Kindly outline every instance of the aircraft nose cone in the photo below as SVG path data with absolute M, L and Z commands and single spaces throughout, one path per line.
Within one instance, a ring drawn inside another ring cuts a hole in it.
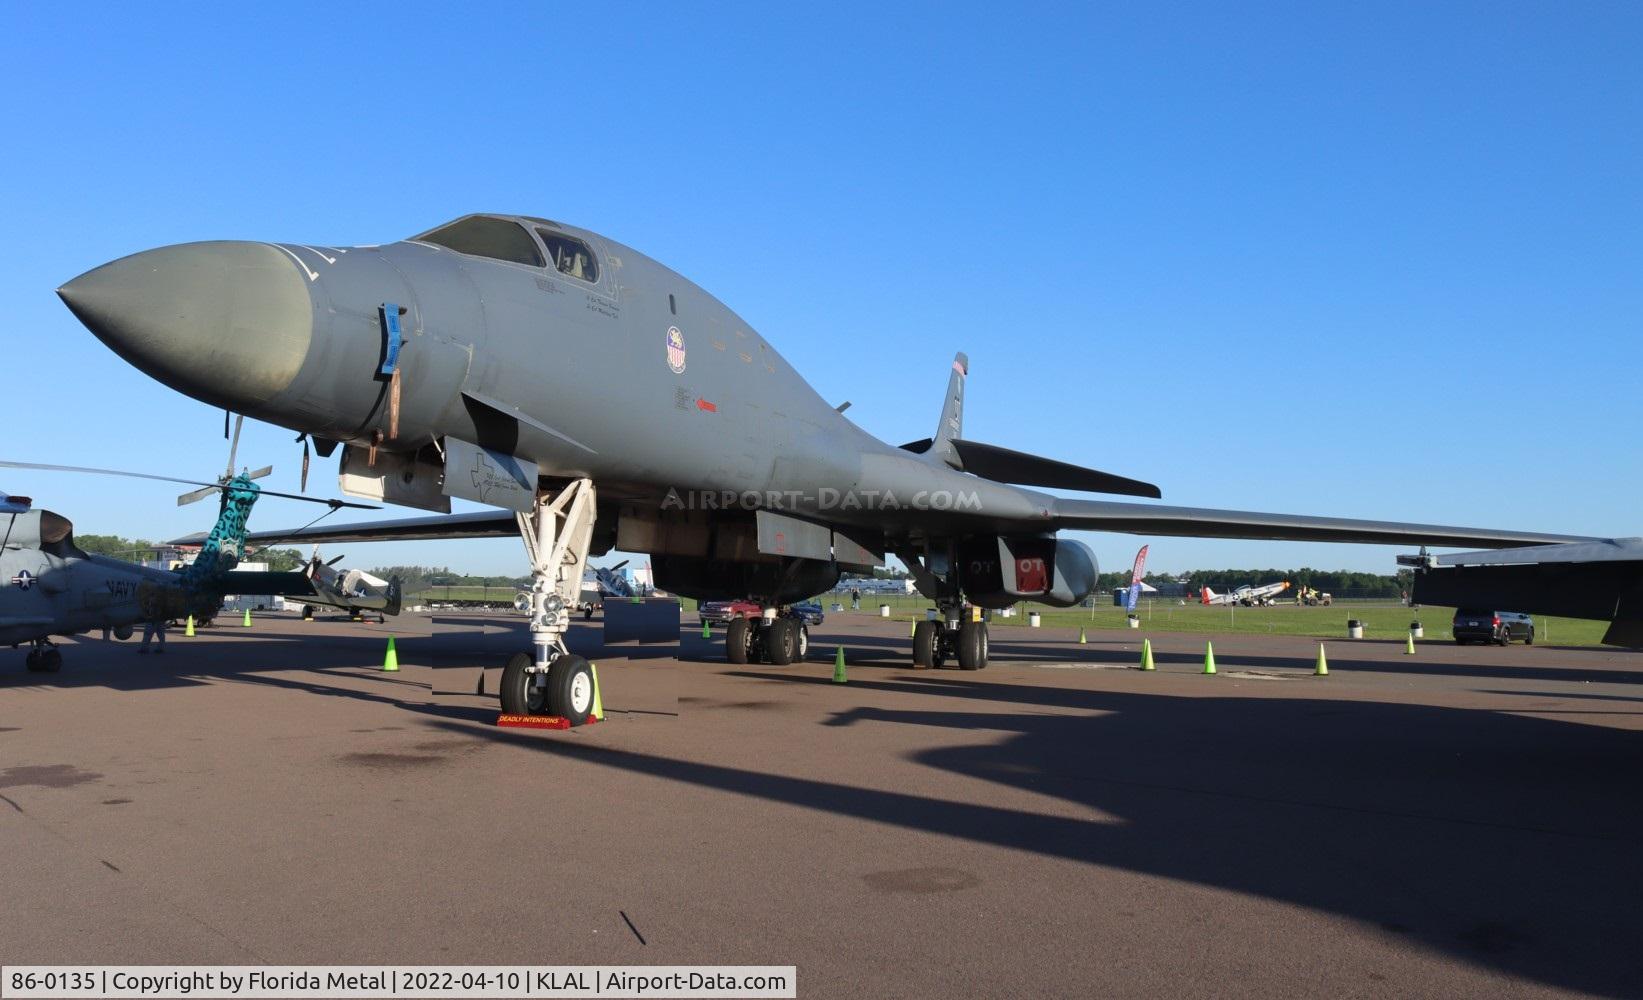
M 152 377 L 195 398 L 241 412 L 254 412 L 290 385 L 306 357 L 313 336 L 314 310 L 308 282 L 291 259 L 272 245 L 248 242 L 203 242 L 152 249 L 98 267 L 69 281 L 57 292 L 74 315 L 116 353 Z

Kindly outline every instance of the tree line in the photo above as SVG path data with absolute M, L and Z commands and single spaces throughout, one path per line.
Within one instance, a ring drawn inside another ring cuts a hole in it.
M 75 545 L 89 554 L 100 555 L 132 562 L 142 561 L 153 556 L 156 550 L 168 548 L 166 544 L 147 540 L 126 538 L 118 535 L 84 534 L 76 532 L 74 538 Z M 294 548 L 265 548 L 252 551 L 244 561 L 266 562 L 270 571 L 286 572 L 301 568 L 307 561 L 303 553 Z

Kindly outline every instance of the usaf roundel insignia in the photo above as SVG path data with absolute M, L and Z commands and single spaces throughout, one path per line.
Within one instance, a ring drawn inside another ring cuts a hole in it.
M 33 584 L 35 579 L 29 571 L 23 570 L 11 579 L 11 583 L 25 591 L 29 590 Z
M 671 371 L 676 374 L 682 374 L 686 367 L 686 349 L 681 331 L 676 327 L 669 327 L 666 336 L 666 346 L 667 362 Z

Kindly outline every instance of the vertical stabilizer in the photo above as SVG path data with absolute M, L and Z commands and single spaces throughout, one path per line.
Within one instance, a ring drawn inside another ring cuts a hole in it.
M 945 399 L 930 453 L 954 468 L 962 468 L 962 462 L 950 441 L 962 438 L 963 399 L 965 382 L 968 372 L 968 358 L 963 352 L 958 352 L 953 360 Z

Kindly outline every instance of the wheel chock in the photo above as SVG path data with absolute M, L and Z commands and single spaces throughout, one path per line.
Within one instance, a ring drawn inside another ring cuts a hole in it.
M 548 730 L 568 730 L 573 728 L 569 720 L 560 716 L 547 716 L 500 713 L 495 723 L 497 727 Z M 594 725 L 600 720 L 590 715 L 584 725 Z

